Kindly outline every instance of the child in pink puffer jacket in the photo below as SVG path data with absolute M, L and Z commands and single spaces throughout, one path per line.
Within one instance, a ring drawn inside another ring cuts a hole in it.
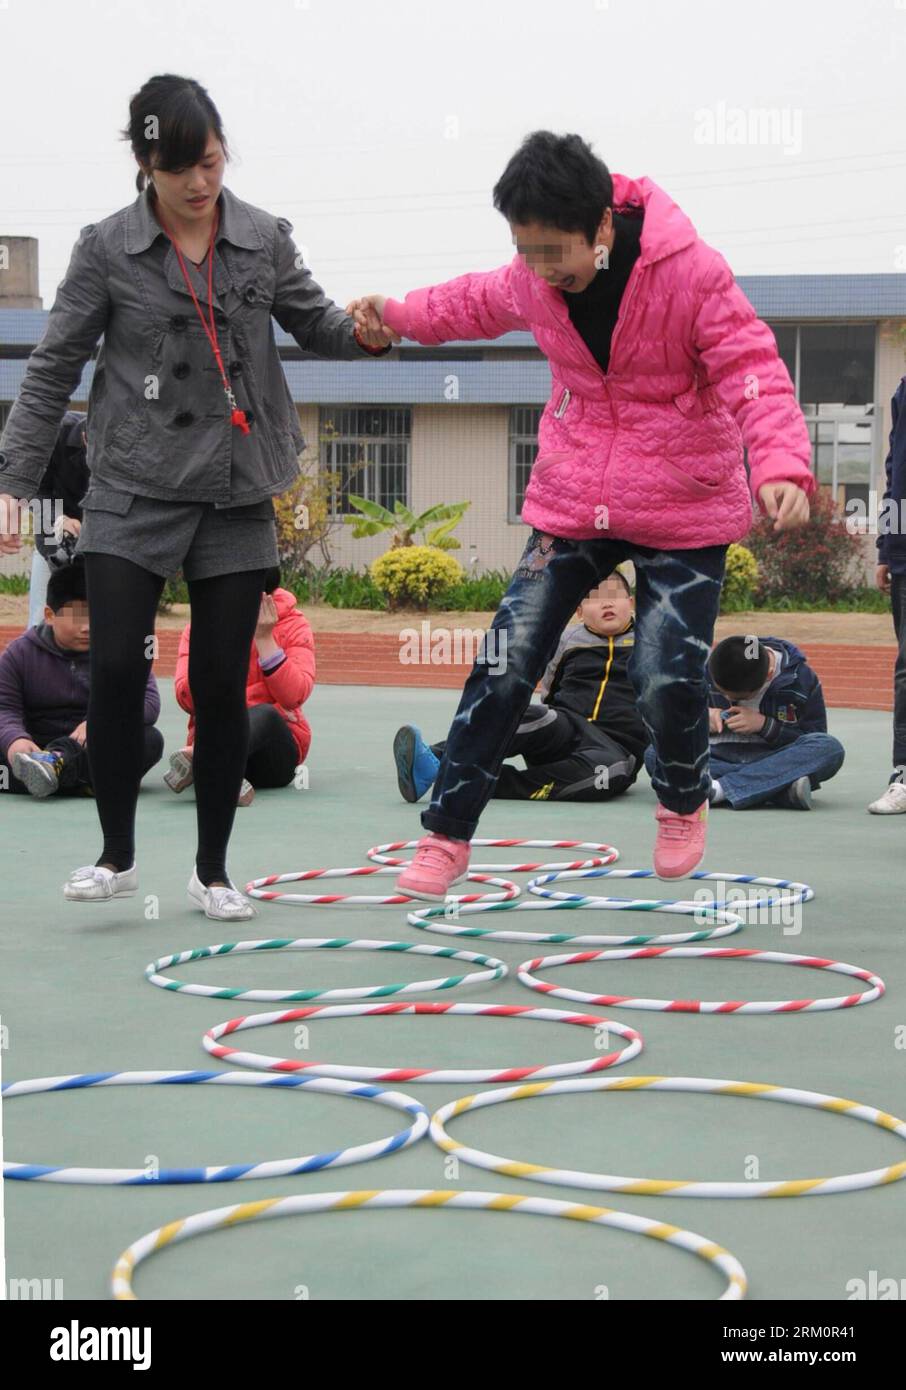
M 538 428 L 538 449 L 521 516 L 533 531 L 461 697 L 422 824 L 428 832 L 397 884 L 409 896 L 437 900 L 464 877 L 479 817 L 494 788 L 508 743 L 579 599 L 627 558 L 636 565 L 636 641 L 629 671 L 653 750 L 652 783 L 658 798 L 654 872 L 661 878 L 680 878 L 695 870 L 704 855 L 709 785 L 707 657 L 711 646 L 728 545 L 749 532 L 753 497 L 779 530 L 806 523 L 814 485 L 808 431 L 772 334 L 736 284 L 724 258 L 700 239 L 688 218 L 655 183 L 612 174 L 580 137 L 540 131 L 526 138 L 494 188 L 494 205 L 509 221 L 518 254 L 497 271 L 464 275 L 408 294 L 403 302 L 372 295 L 349 306 L 362 326 L 384 326 L 388 341 L 408 337 L 425 344 L 496 337 L 514 329 L 530 330 L 550 363 L 553 391 Z

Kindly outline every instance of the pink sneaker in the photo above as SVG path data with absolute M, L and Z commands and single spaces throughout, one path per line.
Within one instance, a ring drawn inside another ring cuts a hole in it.
M 411 897 L 433 901 L 443 901 L 452 886 L 465 878 L 469 866 L 470 842 L 451 838 L 430 831 L 418 844 L 411 864 L 402 871 L 396 882 L 396 890 Z
M 682 878 L 693 872 L 701 863 L 705 851 L 708 804 L 707 799 L 693 812 L 686 814 L 675 813 L 659 803 L 656 809 L 657 832 L 653 862 L 655 876 L 664 879 Z

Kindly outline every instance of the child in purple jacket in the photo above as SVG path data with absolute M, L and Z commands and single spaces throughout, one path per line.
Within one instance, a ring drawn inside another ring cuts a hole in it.
M 703 859 L 708 805 L 708 686 L 706 670 L 728 547 L 751 528 L 753 497 L 779 530 L 805 523 L 815 483 L 807 428 L 771 330 L 758 319 L 720 252 L 704 243 L 683 211 L 650 179 L 613 174 L 579 136 L 537 131 L 524 140 L 494 189 L 494 205 L 508 221 L 518 254 L 504 267 L 412 291 L 401 301 L 371 295 L 349 306 L 364 326 L 429 344 L 530 330 L 550 364 L 553 390 L 538 427 L 538 450 L 521 517 L 533 530 L 489 633 L 489 643 L 506 636 L 507 671 L 491 676 L 481 655 L 466 683 L 422 823 L 428 833 L 398 880 L 399 892 L 438 900 L 467 873 L 471 836 L 496 783 L 508 744 L 577 601 L 626 559 L 635 565 L 637 620 L 630 674 L 653 751 L 652 783 L 658 799 L 654 870 L 662 879 L 687 876 Z
M 91 794 L 91 773 L 86 726 L 89 686 L 89 616 L 83 564 L 76 562 L 53 571 L 48 581 L 44 622 L 29 628 L 0 654 L 0 791 L 25 793 L 41 799 L 55 793 Z M 149 670 L 144 707 L 144 774 L 160 760 L 165 742 L 155 724 L 160 712 L 160 698 L 155 679 Z

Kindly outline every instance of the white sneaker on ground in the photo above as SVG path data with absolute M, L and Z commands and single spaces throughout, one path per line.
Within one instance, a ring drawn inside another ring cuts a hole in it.
M 872 814 L 899 814 L 906 813 L 906 785 L 899 781 L 894 781 L 889 784 L 882 796 L 868 806 L 867 811 Z
M 193 869 L 193 873 L 187 890 L 190 901 L 204 911 L 207 917 L 214 920 L 233 921 L 247 920 L 258 915 L 254 905 L 229 881 L 229 887 L 205 887 L 198 878 L 197 871 Z
M 64 897 L 71 901 L 99 901 L 117 897 L 132 897 L 138 889 L 136 865 L 134 863 L 128 870 L 118 873 L 104 867 L 88 865 L 75 869 L 63 886 Z
M 175 793 L 179 794 L 193 783 L 194 776 L 192 750 L 181 749 L 174 752 L 169 759 L 170 770 L 164 774 L 164 783 Z

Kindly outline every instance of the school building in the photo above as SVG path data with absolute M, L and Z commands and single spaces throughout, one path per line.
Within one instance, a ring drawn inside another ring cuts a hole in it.
M 274 331 L 307 446 L 304 461 L 334 474 L 333 508 L 338 524 L 328 540 L 331 563 L 361 568 L 387 547 L 384 536 L 355 540 L 341 518 L 350 512 L 348 493 L 363 495 L 392 509 L 397 499 L 418 513 L 437 503 L 472 502 L 456 533 L 462 544 L 456 555 L 472 571 L 513 567 L 525 542 L 525 530 L 518 515 L 537 448 L 537 423 L 550 391 L 550 369 L 528 332 L 513 332 L 494 340 L 458 341 L 431 348 L 404 342 L 389 359 L 342 362 L 320 360 L 306 353 L 274 323 Z M 901 274 L 740 276 L 738 281 L 759 315 L 772 327 L 812 435 L 812 463 L 820 485 L 844 504 L 858 499 L 870 514 L 870 493 L 883 493 L 891 398 L 906 369 L 906 276 Z M 0 364 L 0 428 L 18 392 L 29 355 L 42 336 L 47 316 L 37 297 L 37 248 L 33 238 L 0 238 L 13 249 L 17 275 L 0 277 Z M 86 409 L 94 365 L 87 363 L 71 408 Z M 5 573 L 23 566 L 19 557 L 7 557 L 0 565 Z

